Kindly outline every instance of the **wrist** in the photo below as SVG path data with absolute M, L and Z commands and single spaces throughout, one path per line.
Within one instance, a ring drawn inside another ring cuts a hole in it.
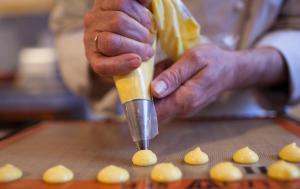
M 234 79 L 234 88 L 259 87 L 263 87 L 275 85 L 286 81 L 286 77 L 287 73 L 286 66 L 283 58 L 280 53 L 276 49 L 269 47 L 258 48 L 249 50 L 233 51 Z
M 229 87 L 229 89 L 234 89 L 241 88 L 244 80 L 245 75 L 245 68 L 244 61 L 243 52 L 239 51 L 229 51 L 229 62 L 231 66 L 231 84 Z

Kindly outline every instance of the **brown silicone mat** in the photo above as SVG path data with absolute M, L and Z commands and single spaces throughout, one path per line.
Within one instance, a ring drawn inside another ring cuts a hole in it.
M 126 125 L 118 123 L 99 123 L 69 122 L 51 123 L 42 124 L 43 128 L 7 146 L 3 146 L 0 150 L 0 165 L 7 163 L 11 163 L 16 165 L 26 172 L 24 179 L 36 179 L 40 178 L 44 170 L 54 165 L 62 164 L 72 169 L 75 173 L 77 179 L 94 179 L 99 169 L 108 164 L 115 164 L 123 167 L 129 170 L 132 180 L 148 178 L 151 167 L 134 167 L 131 163 L 131 157 L 135 150 L 135 145 L 131 142 Z M 230 161 L 233 152 L 238 149 L 247 145 L 256 151 L 260 157 L 260 162 L 251 166 L 239 165 L 242 169 L 247 177 L 251 178 L 264 177 L 264 167 L 277 159 L 277 152 L 284 145 L 293 142 L 300 144 L 299 138 L 283 128 L 276 122 L 269 120 L 241 120 L 239 121 L 205 122 L 174 122 L 160 127 L 160 134 L 151 144 L 152 150 L 156 152 L 160 162 L 173 162 L 182 169 L 184 178 L 207 178 L 209 168 L 214 164 L 220 161 Z M 182 162 L 182 158 L 187 151 L 196 146 L 200 146 L 209 156 L 211 161 L 207 165 L 199 166 L 190 166 L 186 165 Z
M 40 179 L 44 170 L 54 165 L 62 164 L 75 171 L 76 179 L 91 180 L 95 179 L 97 173 L 100 168 L 110 164 L 115 164 L 123 167 L 129 170 L 132 180 L 148 179 L 151 167 L 134 167 L 131 163 L 131 156 L 135 151 L 135 147 L 130 138 L 126 125 L 118 123 L 97 123 L 75 122 L 48 122 L 40 125 L 38 130 L 11 143 L 0 146 L 0 165 L 7 163 L 11 163 L 21 168 L 25 173 L 24 179 Z M 266 166 L 277 159 L 278 150 L 284 145 L 293 142 L 300 144 L 300 139 L 287 130 L 279 126 L 279 122 L 268 120 L 242 120 L 238 121 L 204 122 L 191 121 L 187 122 L 178 121 L 166 125 L 160 126 L 160 134 L 151 144 L 152 150 L 156 152 L 160 162 L 173 162 L 182 169 L 184 178 L 207 178 L 209 168 L 214 164 L 220 161 L 230 161 L 232 154 L 235 150 L 248 145 L 258 153 L 260 157 L 260 162 L 251 166 L 245 165 L 238 165 L 244 173 L 246 178 L 265 178 L 264 172 Z M 200 146 L 209 156 L 211 161 L 207 165 L 199 166 L 190 166 L 186 165 L 182 162 L 182 158 L 187 151 L 196 146 Z

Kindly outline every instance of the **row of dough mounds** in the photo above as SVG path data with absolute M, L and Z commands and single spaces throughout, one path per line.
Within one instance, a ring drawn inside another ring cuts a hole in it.
M 287 145 L 280 150 L 278 155 L 281 160 L 279 160 L 270 165 L 267 170 L 267 174 L 270 178 L 278 180 L 287 181 L 300 178 L 300 171 L 298 167 L 292 163 L 300 163 L 300 148 L 294 143 Z M 239 168 L 235 166 L 232 162 L 219 162 L 211 168 L 209 175 L 213 180 L 230 182 L 231 181 L 237 181 L 243 178 L 243 175 Z M 182 179 L 182 173 L 180 169 L 171 163 L 160 163 L 154 166 L 151 172 L 151 180 L 158 182 L 170 182 Z M 127 182 L 130 178 L 130 173 L 125 169 L 114 165 L 110 165 L 105 167 L 98 172 L 97 179 L 99 182 L 109 184 Z M 43 177 L 44 182 L 52 184 L 65 183 L 74 179 L 74 173 L 69 169 L 62 165 L 58 165 L 48 169 L 44 172 Z M 243 148 L 238 150 L 233 154 L 232 159 L 234 162 L 242 164 L 252 164 L 259 161 L 259 156 L 252 150 L 248 147 Z M 132 163 L 137 166 L 150 166 L 157 163 L 157 155 L 150 150 L 142 150 L 135 153 L 132 158 Z M 4 183 L 14 181 L 19 179 L 23 176 L 23 172 L 18 168 L 10 164 L 0 167 L 0 183 Z M 209 156 L 198 147 L 186 154 L 183 159 L 186 164 L 193 165 L 201 165 L 209 162 Z

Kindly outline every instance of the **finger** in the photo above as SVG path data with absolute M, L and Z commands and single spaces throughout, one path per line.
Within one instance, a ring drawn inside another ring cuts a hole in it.
M 173 118 L 177 116 L 177 115 L 181 115 L 185 113 L 189 113 L 191 110 L 193 102 L 191 102 L 197 99 L 194 99 L 194 94 L 191 90 L 187 91 L 188 89 L 187 87 L 183 85 L 176 91 L 167 97 L 164 98 L 159 100 L 156 104 L 156 109 L 159 121 L 163 121 L 168 120 Z
M 140 3 L 147 7 L 150 3 L 152 1 L 150 0 L 138 0 Z
M 144 26 L 149 29 L 151 28 L 151 12 L 145 7 L 141 4 L 135 0 L 102 0 L 101 7 L 102 10 L 109 10 L 122 11 L 129 15 L 129 16 L 133 18 Z
M 151 45 L 142 43 L 122 36 L 117 34 L 106 32 L 102 32 L 98 34 L 98 41 L 97 39 L 98 45 L 98 49 L 97 50 L 102 54 L 106 56 L 117 56 L 122 54 L 133 53 L 134 53 L 140 56 L 143 61 L 145 61 L 149 59 L 154 56 L 154 51 Z
M 115 33 L 123 36 L 128 38 L 136 40 L 140 42 L 152 44 L 154 40 L 154 35 L 145 27 L 134 19 L 122 12 L 118 11 L 104 11 L 100 13 L 98 13 L 97 17 L 102 18 L 110 18 L 105 22 L 96 22 L 94 26 L 94 30 L 102 32 L 102 31 Z
M 179 87 L 196 73 L 200 70 L 204 68 L 206 64 L 197 60 L 199 59 L 194 57 L 196 56 L 189 52 L 184 55 L 180 60 L 164 71 L 158 76 L 155 78 L 151 85 L 151 91 L 154 96 L 158 98 L 162 98 L 166 96 L 167 96 L 173 92 Z
M 166 98 L 158 100 L 155 104 L 156 111 L 158 120 L 160 122 L 165 122 L 173 118 L 177 115 L 177 110 L 173 103 L 171 103 L 170 97 L 166 97 Z
M 90 57 L 89 62 L 94 71 L 99 75 L 105 77 L 111 77 L 115 75 L 119 75 L 126 74 L 137 68 L 141 65 L 141 61 L 140 57 L 135 54 L 126 54 L 118 56 L 112 57 L 106 57 L 98 53 L 94 53 L 87 57 Z
M 177 116 L 184 118 L 190 117 L 205 107 L 210 103 L 215 100 L 216 96 L 210 89 L 205 87 L 199 86 L 200 85 L 192 80 L 186 83 L 182 86 L 176 91 L 167 97 L 160 100 L 156 103 L 156 109 L 158 117 L 160 121 L 171 119 Z

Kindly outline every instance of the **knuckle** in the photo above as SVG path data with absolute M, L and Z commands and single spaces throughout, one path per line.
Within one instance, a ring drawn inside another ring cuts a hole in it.
M 139 22 L 146 26 L 150 28 L 151 24 L 151 19 L 152 15 L 150 11 L 146 8 L 142 6 L 141 7 L 139 6 L 135 6 L 134 8 L 137 15 L 137 18 L 138 22 Z
M 196 102 L 196 97 L 194 93 L 190 90 L 186 89 L 183 94 L 179 95 L 181 96 L 178 95 L 176 99 L 178 107 L 180 108 L 180 111 L 179 116 L 184 117 L 188 117 L 193 112 L 197 109 L 198 105 Z
M 133 52 L 138 54 L 143 57 L 145 53 L 144 53 L 142 49 L 144 49 L 139 45 L 135 45 L 133 48 Z
M 174 88 L 175 86 L 179 86 L 181 83 L 182 82 L 181 79 L 179 72 L 178 73 L 177 69 L 170 69 L 168 73 L 166 75 L 167 85 L 169 85 L 168 88 L 171 87 L 169 88 Z
M 175 104 L 178 109 L 179 115 L 181 116 L 187 114 L 190 110 L 190 106 L 191 104 L 189 99 L 186 99 L 179 96 L 176 96 Z
M 120 12 L 116 12 L 113 17 L 111 22 L 111 26 L 115 31 L 119 31 L 118 32 L 126 29 L 125 27 L 127 22 L 126 17 L 126 15 L 124 13 Z
M 192 63 L 196 63 L 200 62 L 202 57 L 201 58 L 201 54 L 200 51 L 199 51 L 195 49 L 190 49 L 192 50 L 188 50 L 187 54 L 190 59 Z
M 92 60 L 92 59 L 90 60 L 90 64 L 91 66 L 93 71 L 99 75 L 102 75 L 103 73 L 102 64 L 100 63 L 98 63 Z
M 152 50 L 153 52 L 153 50 L 151 46 L 147 44 L 142 45 L 136 44 L 135 47 L 134 51 L 138 54 L 144 59 L 147 59 L 151 57 L 150 54 Z
M 182 98 L 177 95 L 176 96 L 174 101 L 175 107 L 179 110 L 177 111 L 182 112 L 184 107 L 186 106 L 186 102 L 182 99 L 184 98 Z
M 92 66 L 93 70 L 99 75 L 103 77 L 107 77 L 110 76 L 109 71 L 108 65 L 100 61 L 101 62 L 93 63 Z
M 88 28 L 93 24 L 94 20 L 94 16 L 92 12 L 90 11 L 86 13 L 84 17 L 84 27 L 87 28 Z
M 111 54 L 112 52 L 120 49 L 122 42 L 121 44 L 121 40 L 119 36 L 107 33 L 103 33 L 101 41 L 102 46 L 103 44 L 103 49 L 104 53 Z
M 144 35 L 141 40 L 143 40 L 141 41 L 147 43 L 151 45 L 153 44 L 155 40 L 155 36 L 148 30 L 147 29 Z

